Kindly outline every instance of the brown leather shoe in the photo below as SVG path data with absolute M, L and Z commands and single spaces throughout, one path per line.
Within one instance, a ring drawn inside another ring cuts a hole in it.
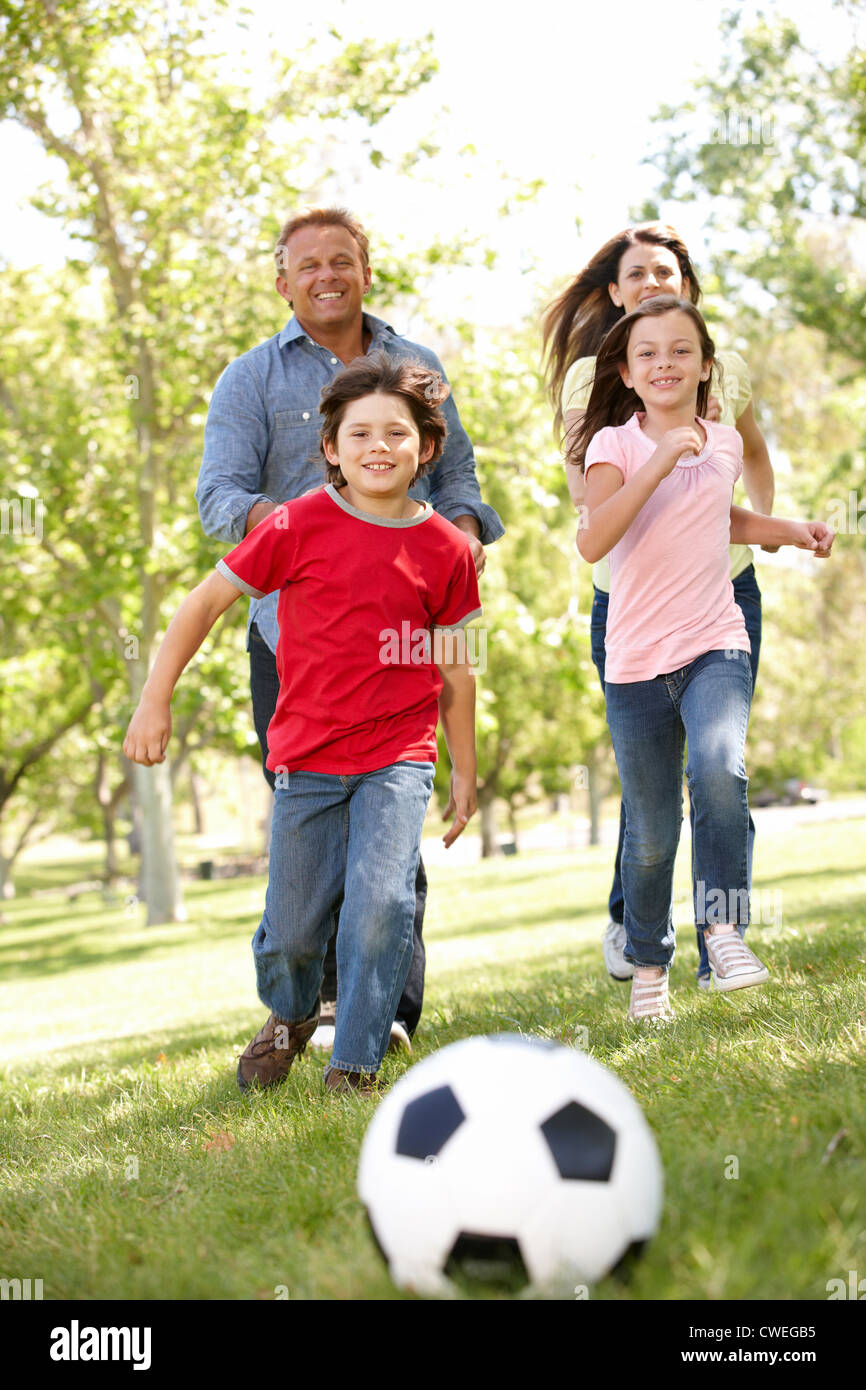
M 370 1098 L 376 1096 L 380 1091 L 378 1073 L 346 1071 L 327 1065 L 323 1073 L 323 1080 L 327 1090 L 340 1094 L 354 1093 L 364 1098 Z
M 284 1080 L 295 1058 L 303 1052 L 318 1023 L 320 1001 L 313 1016 L 300 1023 L 292 1025 L 271 1014 L 262 1028 L 247 1046 L 238 1061 L 237 1082 L 240 1089 L 244 1092 L 254 1081 L 263 1087 L 276 1084 Z

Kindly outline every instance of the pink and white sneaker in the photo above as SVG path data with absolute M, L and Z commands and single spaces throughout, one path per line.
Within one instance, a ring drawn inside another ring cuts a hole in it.
M 715 927 L 705 929 L 706 948 L 711 967 L 711 981 L 710 988 L 721 991 L 730 991 L 761 984 L 769 979 L 769 971 L 746 945 L 735 928 L 726 930 Z
M 669 1000 L 668 979 L 668 971 L 660 970 L 658 975 L 646 976 L 643 967 L 635 969 L 632 984 L 628 1018 L 637 1021 L 653 1021 L 673 1018 L 673 1010 Z

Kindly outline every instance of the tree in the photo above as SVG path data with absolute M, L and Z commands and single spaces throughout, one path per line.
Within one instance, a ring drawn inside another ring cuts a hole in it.
M 63 319 L 67 340 L 53 339 L 61 353 L 77 345 L 88 365 L 88 385 L 74 393 L 79 426 L 72 451 L 49 470 L 57 528 L 44 547 L 93 626 L 103 635 L 86 639 L 88 657 L 106 637 L 123 643 L 122 664 L 131 710 L 146 679 L 168 595 L 205 571 L 213 557 L 200 532 L 191 497 L 209 388 L 229 360 L 261 338 L 275 314 L 268 288 L 268 257 L 285 203 L 309 200 L 312 186 L 298 187 L 297 170 L 310 167 L 309 121 L 374 123 L 436 70 L 427 42 L 344 44 L 326 67 L 316 68 L 312 50 L 275 61 L 274 80 L 265 90 L 243 89 L 221 75 L 220 60 L 208 44 L 210 26 L 228 7 L 219 1 L 166 7 L 155 1 L 57 4 L 48 0 L 40 4 L 2 6 L 0 114 L 29 130 L 62 167 L 62 181 L 36 203 L 82 243 L 82 257 L 66 273 L 100 299 L 99 309 Z M 143 834 L 142 883 L 150 923 L 183 915 L 172 833 L 170 767 L 131 769 Z M 50 481 L 36 460 L 27 487 Z M 15 430 L 21 406 L 13 402 L 8 428 Z M 40 351 L 51 338 L 31 338 L 31 351 Z M 81 650 L 68 653 L 82 675 Z
M 569 788 L 577 767 L 590 766 L 591 752 L 603 736 L 603 701 L 590 665 L 587 626 L 580 621 L 577 590 L 580 570 L 575 544 L 576 522 L 568 497 L 560 454 L 552 444 L 550 412 L 545 400 L 538 366 L 540 351 L 533 326 L 526 325 L 509 334 L 507 341 L 467 343 L 449 371 L 464 424 L 475 445 L 483 497 L 499 512 L 507 532 L 490 550 L 482 586 L 483 617 L 479 625 L 486 638 L 486 668 L 478 674 L 477 734 L 482 855 L 496 853 L 495 802 L 502 798 L 511 805 Z

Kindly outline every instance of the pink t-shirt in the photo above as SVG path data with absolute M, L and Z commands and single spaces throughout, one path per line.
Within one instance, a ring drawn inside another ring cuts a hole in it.
M 710 650 L 751 650 L 741 609 L 734 599 L 729 563 L 730 517 L 733 488 L 742 471 L 742 440 L 736 428 L 700 421 L 707 438 L 700 456 L 682 458 L 669 475 L 662 480 L 610 554 L 611 588 L 606 635 L 605 680 L 615 684 L 647 680 L 680 668 Z M 625 483 L 648 461 L 658 446 L 640 429 L 644 414 L 637 411 L 625 425 L 602 429 L 590 440 L 584 470 L 603 461 L 619 468 Z

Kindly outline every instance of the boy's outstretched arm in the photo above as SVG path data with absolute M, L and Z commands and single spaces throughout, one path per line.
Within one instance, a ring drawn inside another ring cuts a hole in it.
M 439 714 L 452 766 L 449 799 L 443 817 L 446 821 L 452 813 L 455 819 L 442 841 L 447 849 L 454 842 L 477 809 L 477 764 L 475 742 L 475 677 L 466 657 L 465 644 L 457 634 L 450 634 L 457 651 L 463 654 L 460 660 L 435 662 L 443 680 L 443 688 L 439 697 Z M 443 640 L 442 629 L 438 639 Z
M 829 525 L 820 521 L 801 522 L 761 514 L 735 505 L 730 508 L 730 538 L 732 544 L 762 544 L 776 548 L 783 545 L 791 545 L 813 551 L 815 558 L 828 558 L 835 538 L 835 533 Z
M 148 766 L 163 761 L 171 732 L 170 700 L 178 678 L 197 651 L 220 615 L 240 596 L 241 591 L 215 570 L 187 596 L 171 621 L 128 728 L 123 744 L 123 752 L 133 761 Z

